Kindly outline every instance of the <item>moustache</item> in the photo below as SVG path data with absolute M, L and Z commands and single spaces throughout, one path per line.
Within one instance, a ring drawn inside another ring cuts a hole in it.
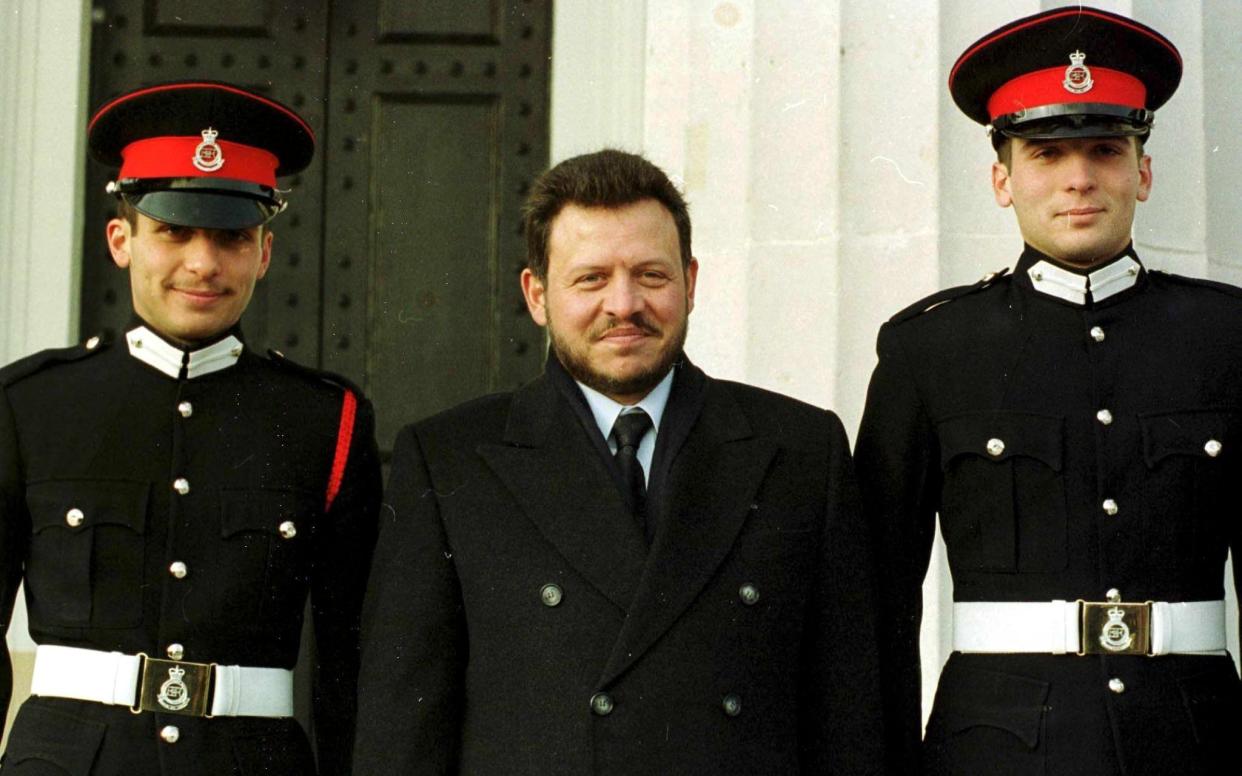
M 608 320 L 601 326 L 592 331 L 592 339 L 597 340 L 603 337 L 609 332 L 619 328 L 627 327 L 636 329 L 644 334 L 652 336 L 658 336 L 662 334 L 662 329 L 650 322 L 640 313 L 636 313 L 626 319 L 612 318 Z

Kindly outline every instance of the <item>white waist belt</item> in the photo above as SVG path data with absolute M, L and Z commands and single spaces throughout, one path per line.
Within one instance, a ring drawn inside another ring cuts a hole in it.
M 217 665 L 204 666 L 183 661 L 150 661 L 144 656 L 52 645 L 38 645 L 31 687 L 32 695 L 61 697 L 138 708 L 143 700 L 141 696 L 143 684 L 158 688 L 160 708 L 150 707 L 154 711 L 172 713 L 193 713 L 177 710 L 186 707 L 191 699 L 183 681 L 187 668 L 200 667 L 205 675 L 209 675 L 212 693 L 210 707 L 203 716 L 220 716 L 289 717 L 293 715 L 292 686 L 292 671 L 278 668 Z M 148 669 L 157 663 L 163 674 L 143 679 L 144 662 Z
M 1145 604 L 1087 603 L 1080 601 L 1020 602 L 954 602 L 954 651 L 975 653 L 1136 654 L 1122 646 L 1131 636 L 1147 640 L 1147 648 L 1138 654 L 1156 655 L 1179 654 L 1224 654 L 1226 647 L 1224 600 L 1176 603 L 1150 601 Z M 1117 612 L 1123 609 L 1147 609 L 1147 623 L 1129 621 Z M 1092 609 L 1094 619 L 1089 626 L 1085 611 Z

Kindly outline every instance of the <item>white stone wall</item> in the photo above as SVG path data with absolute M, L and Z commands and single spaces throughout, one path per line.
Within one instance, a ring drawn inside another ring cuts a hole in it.
M 943 286 L 971 282 L 987 271 L 1012 264 L 1021 244 L 1011 213 L 995 207 L 987 185 L 992 153 L 982 130 L 956 111 L 944 86 L 950 64 L 971 41 L 1012 18 L 1065 3 L 1033 0 L 555 0 L 551 134 L 554 160 L 607 145 L 644 152 L 683 184 L 691 204 L 701 282 L 687 350 L 712 374 L 760 384 L 839 411 L 851 432 L 856 428 L 874 355 L 874 331 L 890 313 Z M 89 8 L 85 0 L 5 0 L 0 5 L 0 361 L 72 341 L 77 327 L 78 267 Z M 1236 45 L 1242 7 L 1236 0 L 1098 0 L 1093 4 L 1147 21 L 1173 39 L 1187 60 L 1183 86 L 1162 113 L 1149 147 L 1155 172 L 1154 196 L 1140 208 L 1135 238 L 1149 265 L 1242 284 L 1242 145 L 1235 139 L 1242 112 L 1242 47 Z M 939 560 L 926 584 L 925 672 L 933 678 L 947 654 L 949 585 Z M 22 619 L 9 632 L 22 666 L 28 647 Z

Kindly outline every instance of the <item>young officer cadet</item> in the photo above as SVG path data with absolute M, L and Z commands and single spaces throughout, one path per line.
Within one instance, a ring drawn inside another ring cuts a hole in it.
M 1236 505 L 1242 468 L 1242 289 L 1147 270 L 1130 241 L 1134 211 L 1152 186 L 1151 160 L 1143 151 L 1154 113 L 1173 94 L 1183 69 L 1177 49 L 1160 34 L 1130 19 L 1081 6 L 1047 11 L 990 32 L 960 56 L 948 80 L 955 103 L 973 120 L 990 125 L 999 160 L 991 173 L 996 202 L 1014 208 L 1025 245 L 1012 276 L 1002 272 L 922 300 L 884 324 L 857 447 L 857 464 L 883 567 L 886 688 L 900 773 L 1089 776 L 1239 773 L 1235 739 L 1242 730 L 1242 689 L 1225 647 L 1223 568 L 1228 550 L 1242 548 Z M 920 753 L 919 656 L 920 591 L 939 513 L 954 582 L 954 651 L 944 668 Z
M 178 774 L 315 774 L 308 737 L 292 717 L 292 680 L 308 592 L 318 644 L 314 702 L 320 774 L 347 773 L 355 704 L 359 609 L 374 538 L 381 481 L 370 404 L 344 380 L 254 353 L 247 347 L 237 322 L 269 264 L 273 237 L 267 222 L 286 205 L 275 179 L 306 167 L 314 153 L 314 133 L 296 113 L 270 99 L 222 83 L 175 83 L 139 89 L 105 104 L 89 122 L 89 147 L 96 158 L 121 170 L 107 189 L 118 198 L 118 216 L 107 224 L 107 239 L 115 264 L 129 271 L 135 317 L 115 344 L 93 336 L 80 346 L 38 353 L 0 370 L 0 547 L 3 623 L 8 624 L 18 584 L 24 580 L 31 633 L 38 645 L 31 692 L 12 728 L 2 770 L 6 774 Z M 5 653 L 3 701 L 10 700 L 9 669 Z

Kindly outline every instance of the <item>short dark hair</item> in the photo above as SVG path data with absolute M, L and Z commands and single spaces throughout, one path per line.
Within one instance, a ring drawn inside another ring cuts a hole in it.
M 552 222 L 566 205 L 575 204 L 584 207 L 617 208 L 647 199 L 655 199 L 671 213 L 678 235 L 682 267 L 688 267 L 691 260 L 691 224 L 687 206 L 682 194 L 660 168 L 639 155 L 612 149 L 605 149 L 566 159 L 545 172 L 533 183 L 523 208 L 524 228 L 527 244 L 527 266 L 539 280 L 546 279 L 548 267 L 548 243 Z

